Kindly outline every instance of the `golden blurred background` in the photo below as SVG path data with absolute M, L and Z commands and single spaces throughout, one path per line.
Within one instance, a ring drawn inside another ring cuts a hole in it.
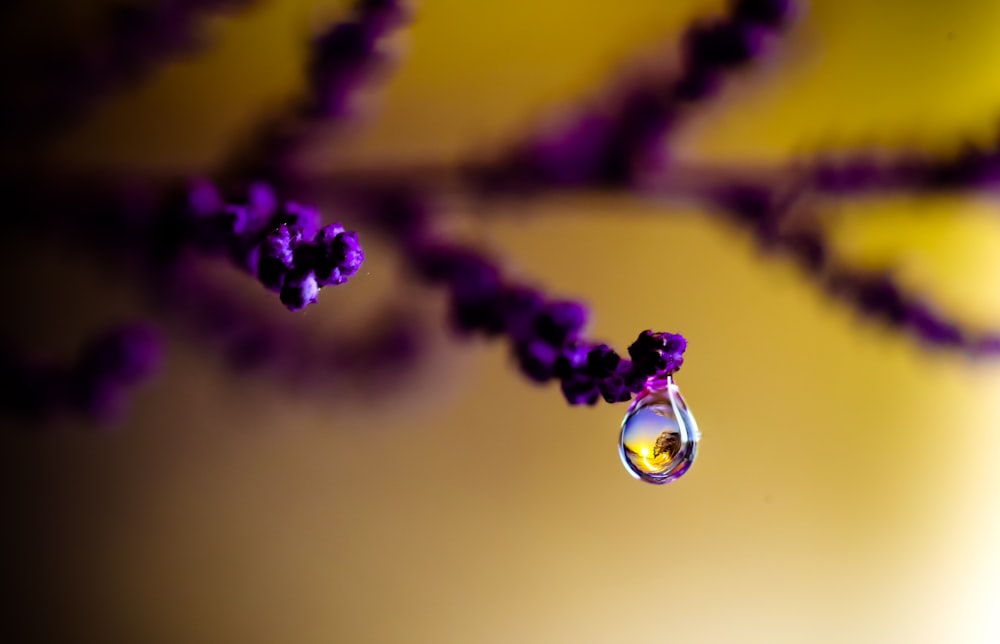
M 788 263 L 761 255 L 748 236 L 692 208 L 659 206 L 626 198 L 544 197 L 479 223 L 471 234 L 508 259 L 511 268 L 557 292 L 586 299 L 595 310 L 594 335 L 622 348 L 645 327 L 684 333 L 691 343 L 679 382 L 703 433 L 698 462 L 682 480 L 660 489 L 627 477 L 615 449 L 623 405 L 569 408 L 555 387 L 535 388 L 518 375 L 500 345 L 448 340 L 419 375 L 371 396 L 297 394 L 281 384 L 229 372 L 204 347 L 175 333 L 164 377 L 141 394 L 126 425 L 112 434 L 70 426 L 39 435 L 3 435 L 19 592 L 37 608 L 39 639 L 81 642 L 207 643 L 816 642 L 998 642 L 1000 632 L 1000 365 L 931 351 L 868 323 L 828 299 Z M 815 150 L 883 146 L 943 151 L 996 134 L 1000 98 L 1000 4 L 991 1 L 814 0 L 773 59 L 737 78 L 684 129 L 674 148 L 678 158 L 695 161 L 778 161 Z M 414 26 L 399 43 L 402 64 L 378 94 L 376 111 L 341 134 L 320 135 L 305 160 L 313 170 L 447 162 L 482 152 L 516 135 L 545 110 L 580 99 L 631 58 L 673 41 L 693 17 L 720 11 L 721 1 L 423 0 Z M 245 14 L 211 22 L 218 45 L 203 56 L 173 63 L 135 91 L 102 103 L 87 123 L 56 142 L 45 154 L 64 166 L 159 173 L 208 171 L 256 120 L 299 88 L 306 37 L 348 5 L 316 0 L 272 0 Z M 971 323 L 1000 325 L 1000 206 L 986 197 L 862 199 L 828 206 L 838 253 L 859 263 L 898 266 L 902 280 Z M 65 348 L 140 305 L 129 288 L 112 284 L 88 258 L 47 250 L 37 279 L 48 284 L 5 313 L 7 327 Z M 401 289 L 390 250 L 374 244 L 363 273 L 304 314 L 302 325 L 323 329 Z

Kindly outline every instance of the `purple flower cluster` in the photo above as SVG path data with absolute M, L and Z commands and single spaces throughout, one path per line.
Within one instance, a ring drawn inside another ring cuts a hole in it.
M 158 338 L 150 329 L 140 326 L 129 326 L 111 330 L 90 342 L 71 365 L 34 364 L 20 358 L 13 350 L 0 351 L 0 410 L 25 418 L 39 420 L 63 413 L 79 413 L 100 421 L 112 421 L 121 416 L 129 391 L 149 378 L 156 370 L 161 360 L 162 351 Z
M 680 335 L 644 331 L 628 349 L 631 359 L 624 359 L 607 345 L 586 341 L 583 336 L 588 317 L 586 308 L 577 302 L 549 298 L 540 290 L 505 280 L 496 265 L 482 255 L 453 244 L 429 243 L 416 248 L 412 259 L 419 274 L 429 282 L 443 286 L 448 290 L 453 327 L 460 333 L 479 333 L 489 336 L 503 336 L 509 340 L 513 354 L 523 374 L 534 382 L 543 383 L 559 379 L 564 396 L 570 404 L 595 404 L 600 397 L 610 403 L 628 401 L 650 378 L 663 378 L 677 371 L 682 364 L 687 341 Z
M 396 190 L 373 198 L 373 214 L 388 232 L 396 236 L 415 272 L 427 282 L 447 289 L 452 327 L 461 334 L 479 333 L 489 337 L 504 337 L 509 341 L 514 358 L 525 376 L 538 384 L 559 379 L 564 397 L 571 405 L 594 404 L 601 398 L 610 403 L 626 401 L 641 390 L 648 379 L 663 378 L 677 371 L 682 365 L 687 342 L 681 335 L 643 331 L 628 350 L 629 358 L 623 358 L 607 345 L 588 341 L 583 336 L 589 314 L 581 303 L 550 298 L 541 290 L 507 280 L 494 262 L 482 254 L 456 243 L 437 240 L 427 234 L 428 207 L 419 195 Z
M 200 182 L 190 192 L 190 236 L 196 245 L 208 250 L 224 251 L 240 266 L 252 274 L 267 288 L 278 293 L 281 301 L 291 311 L 299 310 L 317 301 L 321 287 L 343 284 L 358 271 L 365 257 L 356 233 L 348 231 L 339 223 L 322 226 L 318 210 L 292 201 L 281 202 L 267 184 L 260 183 L 252 185 L 247 203 L 237 204 L 226 203 L 212 183 Z

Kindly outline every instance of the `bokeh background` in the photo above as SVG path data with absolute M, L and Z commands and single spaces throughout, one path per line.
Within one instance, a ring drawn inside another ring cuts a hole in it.
M 761 255 L 748 236 L 691 207 L 657 205 L 621 197 L 577 196 L 510 203 L 460 229 L 507 258 L 511 270 L 593 305 L 594 335 L 622 347 L 645 327 L 685 333 L 691 345 L 678 381 L 704 433 L 698 463 L 684 479 L 661 489 L 628 478 L 615 451 L 623 405 L 569 409 L 555 388 L 536 388 L 518 376 L 502 346 L 446 338 L 438 296 L 401 279 L 391 249 L 373 242 L 364 272 L 301 316 L 302 329 L 332 333 L 388 302 L 417 301 L 434 327 L 431 358 L 373 392 L 344 382 L 320 391 L 228 370 L 208 346 L 168 325 L 170 352 L 164 376 L 140 394 L 126 423 L 110 434 L 70 421 L 43 433 L 3 432 L 8 582 L 35 640 L 87 642 L 490 643 L 527 642 L 1000 642 L 1000 364 L 933 352 L 864 321 L 828 299 L 788 263 Z M 775 58 L 736 79 L 683 130 L 673 152 L 688 161 L 775 162 L 812 151 L 876 146 L 946 152 L 966 141 L 987 142 L 996 133 L 1000 102 L 1000 4 L 987 0 L 814 0 Z M 415 25 L 398 44 L 403 64 L 380 91 L 377 110 L 338 135 L 319 133 L 304 160 L 313 171 L 451 162 L 508 141 L 546 110 L 583 98 L 627 60 L 670 44 L 693 17 L 720 10 L 719 1 L 424 0 Z M 306 37 L 346 7 L 344 2 L 269 0 L 246 14 L 209 23 L 217 45 L 199 57 L 169 64 L 149 82 L 100 104 L 88 120 L 36 154 L 66 168 L 163 174 L 208 172 L 261 116 L 299 88 Z M 839 253 L 861 264 L 898 267 L 902 279 L 974 325 L 1000 325 L 1000 204 L 978 197 L 900 197 L 823 204 Z M 3 307 L 4 331 L 38 352 L 68 352 L 101 326 L 150 307 L 126 274 L 108 272 L 87 252 L 36 240 L 3 255 L 4 270 L 19 286 Z M 106 2 L 25 5 L 26 21 L 54 40 L 87 33 Z M 261 315 L 282 315 L 276 301 L 221 269 L 216 276 L 261 302 Z

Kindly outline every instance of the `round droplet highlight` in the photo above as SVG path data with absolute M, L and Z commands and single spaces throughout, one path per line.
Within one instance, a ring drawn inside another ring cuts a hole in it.
M 686 473 L 695 460 L 700 435 L 697 425 L 673 379 L 668 379 L 650 382 L 630 405 L 622 423 L 619 445 L 619 452 L 625 468 L 633 477 L 654 484 L 665 484 L 675 480 Z

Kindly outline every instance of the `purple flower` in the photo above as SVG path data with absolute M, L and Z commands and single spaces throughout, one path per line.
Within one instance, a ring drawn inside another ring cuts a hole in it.
M 621 357 L 609 346 L 605 344 L 600 344 L 593 347 L 586 353 L 585 371 L 594 377 L 600 377 L 615 373 L 622 361 Z
M 320 287 L 313 271 L 291 273 L 286 277 L 280 291 L 280 300 L 290 311 L 298 311 L 317 301 Z
M 568 340 L 577 336 L 586 324 L 588 315 L 585 307 L 581 303 L 570 301 L 553 301 L 544 306 L 535 319 L 534 332 L 538 338 L 554 346 L 560 346 Z
M 300 231 L 290 228 L 286 225 L 280 225 L 278 228 L 266 235 L 260 245 L 260 251 L 257 268 L 257 277 L 265 287 L 277 291 L 281 289 L 287 274 L 292 270 L 294 263 L 294 250 L 302 238 Z
M 596 404 L 600 398 L 601 394 L 595 382 L 591 378 L 580 375 L 573 375 L 561 381 L 561 390 L 565 398 L 570 405 L 587 405 L 591 406 Z
M 546 383 L 555 376 L 554 369 L 559 353 L 557 349 L 548 343 L 537 340 L 516 343 L 514 352 L 522 372 L 530 379 L 539 383 Z
M 303 247 L 306 251 L 301 256 L 302 264 L 310 266 L 314 272 L 320 286 L 338 285 L 345 282 L 358 271 L 364 260 L 365 255 L 358 241 L 356 233 L 346 232 L 341 224 L 332 224 L 323 228 L 316 236 L 312 243 Z
M 578 374 L 591 373 L 585 369 L 590 352 L 595 345 L 589 342 L 581 340 L 566 343 L 562 346 L 553 368 L 554 374 L 562 380 L 564 380 Z
M 679 369 L 683 363 L 683 356 L 687 345 L 686 340 L 683 336 L 676 334 L 648 331 L 641 332 L 636 341 L 629 346 L 628 352 L 632 360 L 632 371 L 637 375 L 645 379 L 666 377 Z
M 644 332 L 629 351 L 634 353 L 633 360 L 624 360 L 607 345 L 595 345 L 580 337 L 588 320 L 587 307 L 576 301 L 550 299 L 538 290 L 523 285 L 507 283 L 494 263 L 479 253 L 453 243 L 427 241 L 409 249 L 409 257 L 417 273 L 430 283 L 443 285 L 449 290 L 453 325 L 462 333 L 477 332 L 492 336 L 504 336 L 509 340 L 513 355 L 522 373 L 533 382 L 544 383 L 557 378 L 569 404 L 595 404 L 602 396 L 608 403 L 629 400 L 649 377 L 670 375 L 681 366 L 686 343 L 683 337 L 665 333 Z
M 229 204 L 224 202 L 213 185 L 205 182 L 196 182 L 191 188 L 188 196 L 189 220 L 188 242 L 197 247 L 212 251 L 224 250 L 236 264 L 249 271 L 268 289 L 280 293 L 280 299 L 290 310 L 299 310 L 316 301 L 320 287 L 343 284 L 360 269 L 365 257 L 356 233 L 347 231 L 341 224 L 332 224 L 321 228 L 321 216 L 316 208 L 296 202 L 279 200 L 274 191 L 268 184 L 259 182 L 251 185 L 246 203 Z
M 795 10 L 795 3 L 791 0 L 737 0 L 733 5 L 733 14 L 738 20 L 748 23 L 755 23 L 766 27 L 777 28 L 786 24 L 793 15 Z
M 537 134 L 528 140 L 512 146 L 509 152 L 493 163 L 473 168 L 474 180 L 484 189 L 536 190 L 543 187 L 587 186 L 596 187 L 641 185 L 646 177 L 660 172 L 668 164 L 663 149 L 664 140 L 690 102 L 707 98 L 714 94 L 725 74 L 732 73 L 761 56 L 767 38 L 786 24 L 791 14 L 791 3 L 777 0 L 740 0 L 731 6 L 728 15 L 694 24 L 684 35 L 682 43 L 682 69 L 675 79 L 653 75 L 616 89 L 611 100 L 605 100 L 568 115 L 556 130 Z

